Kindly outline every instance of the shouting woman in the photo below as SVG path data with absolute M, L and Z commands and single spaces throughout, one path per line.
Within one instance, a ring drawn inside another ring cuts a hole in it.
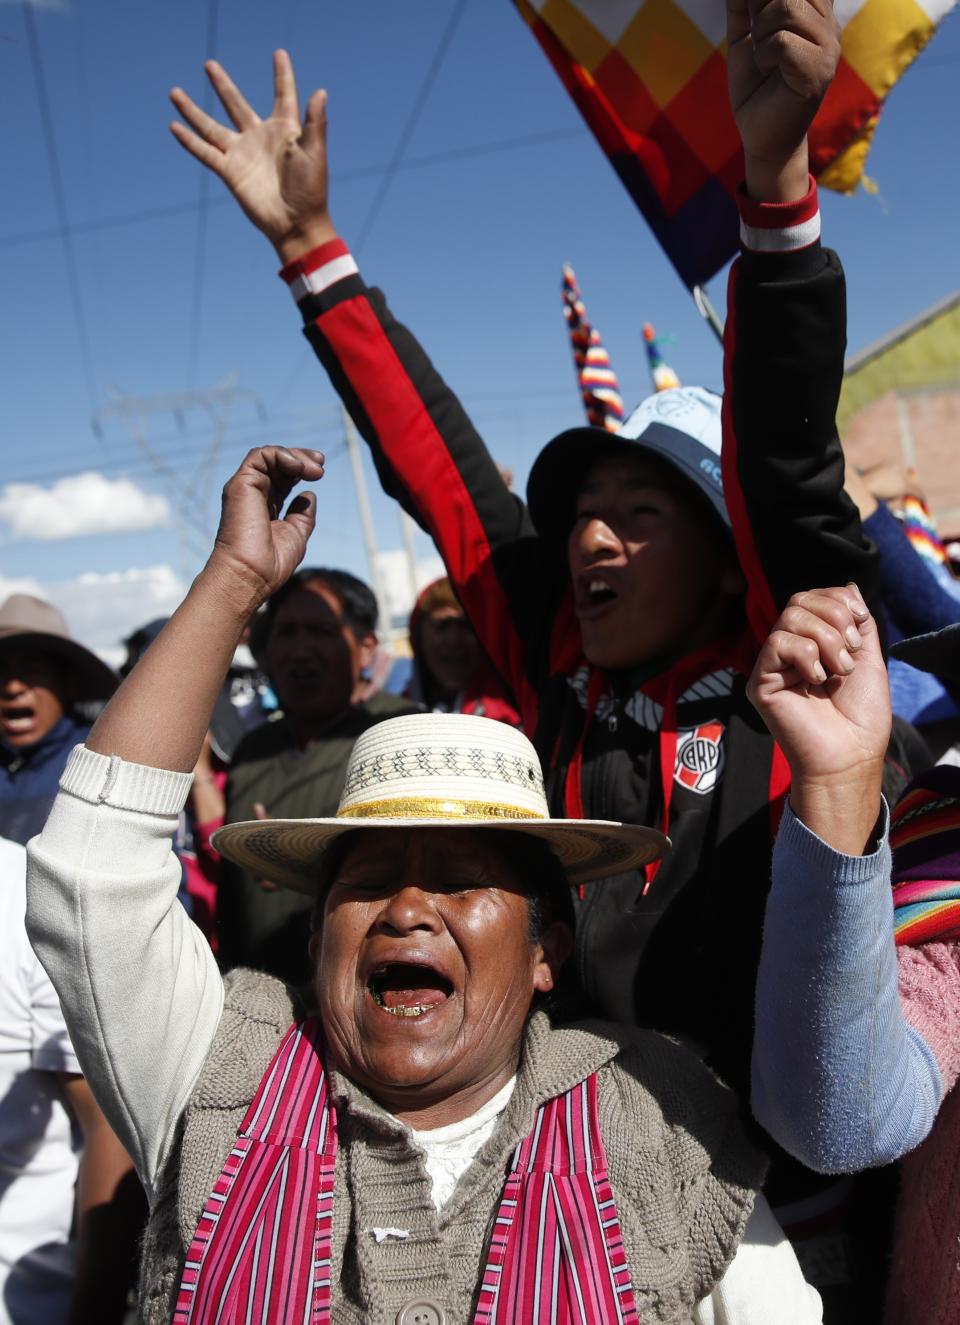
M 571 886 L 644 864 L 667 847 L 659 833 L 639 826 L 548 818 L 540 768 L 528 739 L 507 725 L 475 716 L 421 715 L 384 721 L 357 740 L 337 817 L 230 824 L 216 838 L 220 851 L 262 876 L 315 898 L 311 942 L 318 1016 L 305 1019 L 280 981 L 243 969 L 222 980 L 207 945 L 175 901 L 179 870 L 169 844 L 224 673 L 249 616 L 296 569 L 314 522 L 314 496 L 299 494 L 279 516 L 296 481 L 322 476 L 318 453 L 267 448 L 251 452 L 227 486 L 215 548 L 178 611 L 73 756 L 49 822 L 31 848 L 30 935 L 57 988 L 83 1069 L 136 1162 L 152 1201 L 140 1292 L 144 1322 L 416 1322 L 583 1323 L 622 1321 L 805 1325 L 820 1320 L 820 1304 L 757 1190 L 765 1163 L 742 1127 L 735 1098 L 684 1048 L 657 1035 L 596 1024 L 554 1027 L 547 1004 L 572 941 Z

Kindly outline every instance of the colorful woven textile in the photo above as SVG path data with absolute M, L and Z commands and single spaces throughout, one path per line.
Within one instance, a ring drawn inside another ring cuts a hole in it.
M 597 1103 L 597 1078 L 595 1073 L 569 1091 L 539 1107 L 531 1135 L 518 1146 L 493 1227 L 474 1325 L 635 1325 L 638 1318 L 599 1127 Z
M 675 372 L 665 361 L 662 354 L 661 343 L 657 338 L 653 326 L 647 322 L 642 330 L 652 381 L 656 392 L 679 387 L 681 383 Z
M 934 519 L 924 499 L 914 494 L 906 494 L 903 500 L 902 520 L 904 531 L 916 553 L 925 560 L 939 566 L 947 565 L 949 560 L 944 546 L 939 537 Z
M 725 56 L 725 8 L 718 0 L 514 0 L 564 84 L 687 286 L 703 283 L 736 252 L 738 229 L 733 193 L 742 178 L 741 150 L 727 95 Z M 849 193 L 857 186 L 884 98 L 953 5 L 953 0 L 836 0 L 835 13 L 843 28 L 841 66 L 811 132 L 811 169 L 821 184 Z
M 894 853 L 893 892 L 895 911 L 895 937 L 898 945 L 913 945 L 934 940 L 960 939 L 960 768 L 940 764 L 918 778 L 904 794 L 893 811 L 890 838 Z
M 566 263 L 563 268 L 562 292 L 564 316 L 568 326 L 577 376 L 588 421 L 591 425 L 615 431 L 623 421 L 624 409 L 617 379 L 598 331 L 589 321 L 573 269 Z
M 291 1026 L 268 1069 L 239 1130 L 238 1138 L 206 1203 L 188 1251 L 172 1325 L 237 1325 L 250 1321 L 329 1323 L 331 1294 L 330 1263 L 335 1155 L 337 1148 L 336 1116 L 328 1101 L 319 1022 L 313 1019 Z
M 203 1211 L 187 1254 L 172 1325 L 245 1325 L 252 1321 L 329 1325 L 331 1317 L 331 1243 L 337 1127 L 323 1064 L 324 1050 L 319 1020 L 312 1018 L 290 1027 L 266 1072 Z M 599 1125 L 596 1073 L 539 1108 L 530 1134 L 516 1149 L 491 1234 L 474 1325 L 636 1325 L 638 1318 Z

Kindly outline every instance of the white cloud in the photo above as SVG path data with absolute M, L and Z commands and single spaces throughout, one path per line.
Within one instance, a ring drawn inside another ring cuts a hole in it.
M 119 642 L 138 627 L 153 619 L 171 614 L 183 597 L 186 587 L 170 565 L 161 565 L 103 573 L 88 572 L 70 580 L 43 584 L 31 578 L 9 579 L 0 576 L 0 602 L 14 592 L 30 593 L 53 603 L 66 617 L 71 633 L 78 641 L 91 648 L 112 665 L 117 665 L 126 654 Z
M 12 481 L 0 487 L 0 521 L 6 525 L 14 538 L 50 541 L 82 536 L 137 531 L 169 524 L 171 513 L 169 504 L 163 496 L 147 492 L 126 476 L 113 479 L 93 471 L 60 479 L 50 487 Z
M 378 566 L 381 575 L 390 627 L 405 629 L 413 606 L 414 597 L 411 589 L 408 558 L 404 550 L 389 550 L 378 553 Z M 429 583 L 445 574 L 444 566 L 439 556 L 430 555 L 417 559 L 415 566 L 415 578 L 418 593 Z M 386 627 L 387 623 L 381 622 L 381 627 Z
M 45 596 L 43 586 L 35 577 L 22 577 L 10 578 L 0 575 L 0 603 L 10 595 L 17 593 L 23 593 L 41 597 Z

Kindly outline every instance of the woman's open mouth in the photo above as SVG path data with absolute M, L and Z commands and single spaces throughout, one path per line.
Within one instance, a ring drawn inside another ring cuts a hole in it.
M 403 1018 L 420 1018 L 445 1003 L 454 993 L 453 983 L 439 972 L 427 966 L 403 963 L 387 963 L 373 970 L 366 987 L 376 1006 L 392 1016 Z

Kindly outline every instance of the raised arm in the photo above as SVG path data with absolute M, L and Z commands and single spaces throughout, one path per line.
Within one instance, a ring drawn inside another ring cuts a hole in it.
M 314 520 L 314 496 L 296 496 L 283 520 L 279 513 L 297 481 L 323 475 L 319 453 L 267 447 L 251 452 L 225 488 L 221 521 L 212 554 L 174 616 L 101 715 L 85 746 L 73 752 L 45 830 L 29 847 L 27 921 L 31 940 L 57 991 L 83 1073 L 103 1111 L 135 1163 L 150 1196 L 213 1036 L 222 1009 L 223 987 L 210 948 L 176 901 L 181 869 L 170 845 L 219 688 L 249 615 L 290 576 L 303 555 Z
M 224 489 L 221 518 L 212 553 L 178 609 L 102 713 L 86 742 L 88 750 L 149 766 L 190 774 L 195 767 L 207 733 L 214 705 L 237 645 L 254 612 L 287 580 L 302 560 L 315 521 L 316 499 L 311 491 L 296 496 L 283 519 L 279 516 L 293 488 L 302 480 L 313 481 L 323 476 L 323 458 L 320 452 L 263 446 L 250 452 Z
M 748 614 L 759 645 L 793 594 L 811 585 L 857 581 L 869 604 L 874 598 L 875 560 L 862 537 L 856 508 L 843 492 L 843 459 L 835 424 L 845 347 L 845 295 L 842 271 L 835 255 L 820 246 L 820 221 L 816 189 L 809 177 L 806 132 L 832 80 L 839 55 L 838 31 L 829 0 L 728 0 L 728 69 L 731 103 L 744 147 L 745 191 L 740 200 L 742 253 L 730 274 L 725 340 L 724 487 L 741 563 L 748 581 Z
M 541 646 L 547 629 L 549 598 L 537 565 L 537 542 L 525 506 L 507 490 L 495 463 L 460 404 L 411 333 L 394 319 L 380 293 L 365 286 L 354 260 L 329 218 L 325 92 L 312 93 L 302 122 L 289 55 L 279 50 L 274 57 L 275 100 L 270 116 L 261 121 L 220 65 L 208 61 L 206 71 L 234 128 L 225 127 L 202 110 L 179 88 L 170 97 L 186 122 L 170 126 L 179 143 L 225 182 L 250 220 L 270 240 L 283 266 L 282 274 L 300 308 L 307 337 L 371 450 L 384 490 L 400 502 L 433 539 L 484 648 L 517 697 L 528 728 L 535 722 L 537 696 L 528 653 Z
M 902 1017 L 890 885 L 890 856 L 881 797 L 882 765 L 890 729 L 889 693 L 876 627 L 854 585 L 795 596 L 763 647 L 749 685 L 750 697 L 788 758 L 792 776 L 790 799 L 775 847 L 756 997 L 756 1027 L 752 1071 L 752 1107 L 759 1121 L 782 1146 L 808 1166 L 825 1172 L 846 1172 L 886 1163 L 919 1143 L 930 1128 L 943 1088 L 932 1048 Z
M 210 59 L 204 68 L 235 129 L 227 128 L 197 106 L 181 87 L 171 90 L 171 100 L 190 128 L 178 121 L 171 122 L 171 132 L 190 153 L 222 179 L 252 223 L 269 239 L 283 263 L 291 262 L 312 249 L 337 238 L 328 210 L 328 188 L 326 92 L 318 89 L 309 97 L 302 125 L 294 74 L 288 54 L 280 49 L 273 56 L 275 100 L 269 117 L 261 120 L 220 63 Z
M 832 0 L 805 0 L 789 5 L 782 0 L 727 0 L 728 83 L 731 106 L 743 146 L 746 190 L 750 198 L 761 203 L 789 204 L 806 196 L 809 185 L 807 133 L 834 76 L 840 56 L 839 26 L 834 18 Z

